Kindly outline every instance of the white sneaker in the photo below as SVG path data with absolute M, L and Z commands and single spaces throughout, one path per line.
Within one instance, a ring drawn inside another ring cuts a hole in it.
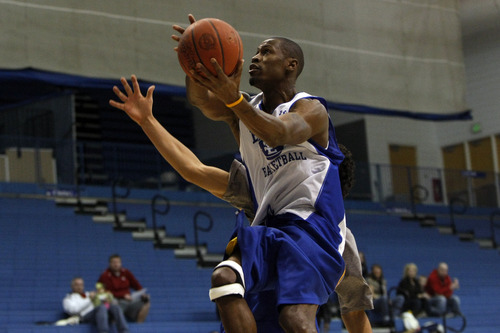
M 62 319 L 54 323 L 55 326 L 61 326 L 74 325 L 79 324 L 80 319 L 79 316 L 72 316 L 66 319 Z

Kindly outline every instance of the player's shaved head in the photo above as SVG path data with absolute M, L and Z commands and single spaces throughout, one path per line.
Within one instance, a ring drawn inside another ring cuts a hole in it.
M 293 58 L 297 60 L 297 71 L 296 78 L 300 75 L 304 67 L 305 62 L 304 61 L 304 57 L 303 52 L 300 46 L 295 42 L 287 38 L 283 37 L 273 37 L 272 39 L 278 40 L 280 49 L 287 58 Z

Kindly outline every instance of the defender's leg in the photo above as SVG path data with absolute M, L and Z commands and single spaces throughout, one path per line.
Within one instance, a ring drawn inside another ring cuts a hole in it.
M 222 323 L 227 333 L 256 333 L 257 331 L 255 319 L 244 298 L 244 292 L 245 288 L 243 272 L 241 266 L 241 258 L 239 254 L 233 254 L 230 258 L 217 266 L 212 274 L 212 288 L 210 291 L 210 299 L 215 302 L 218 308 Z
M 286 333 L 317 333 L 316 324 L 316 316 L 318 305 L 312 304 L 295 304 L 291 305 L 284 305 L 280 313 L 280 317 L 279 320 L 280 324 Z

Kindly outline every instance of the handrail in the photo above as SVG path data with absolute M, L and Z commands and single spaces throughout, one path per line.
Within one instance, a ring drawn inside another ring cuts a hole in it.
M 455 197 L 450 200 L 449 208 L 450 218 L 450 222 L 453 234 L 456 234 L 456 231 L 455 214 L 459 214 L 460 215 L 464 214 L 467 210 L 467 203 L 464 199 L 457 197 Z M 457 209 L 461 207 L 461 209 L 457 210 Z
M 113 210 L 115 225 L 116 227 L 120 227 L 123 225 L 122 224 L 119 217 L 117 207 L 117 198 L 124 198 L 128 197 L 130 193 L 131 187 L 130 181 L 126 180 L 122 178 L 120 178 L 113 181 L 112 188 L 112 198 Z M 120 187 L 118 186 L 123 187 L 126 189 L 125 193 L 121 194 L 119 194 L 117 188 Z
M 4 155 L 7 149 L 18 148 L 42 149 L 49 148 L 53 150 L 53 158 L 56 163 L 56 184 L 65 186 L 78 184 L 82 186 L 111 186 L 113 180 L 122 177 L 130 179 L 133 188 L 150 189 L 158 189 L 165 188 L 182 191 L 186 183 L 180 178 L 170 181 L 165 180 L 165 174 L 174 171 L 151 144 L 119 143 L 121 142 L 63 139 L 48 139 L 32 137 L 0 135 L 0 154 Z M 491 171 L 469 171 L 420 166 L 416 167 L 408 167 L 356 161 L 360 172 L 356 185 L 351 192 L 351 199 L 368 199 L 374 202 L 383 203 L 390 200 L 391 204 L 409 209 L 411 203 L 413 212 L 419 209 L 418 202 L 423 201 L 428 204 L 446 207 L 450 202 L 452 197 L 463 195 L 469 207 L 485 207 L 500 208 L 495 199 L 500 190 L 499 173 Z M 488 195 L 483 195 L 473 198 L 475 177 L 487 177 Z M 216 151 L 197 150 L 196 155 L 205 155 L 209 158 L 216 158 L 234 155 L 235 151 Z M 20 167 L 19 173 L 39 173 L 44 167 L 39 159 L 32 164 Z M 11 180 L 4 176 L 4 182 L 15 182 L 11 172 Z M 33 183 L 44 185 L 40 179 L 33 179 Z M 439 191 L 443 195 L 433 196 L 434 191 Z M 9 167 L 9 157 L 5 155 L 6 162 Z M 400 182 L 402 186 L 394 186 L 395 182 Z M 404 189 L 400 194 L 395 190 Z M 396 170 L 399 177 L 394 177 Z
M 81 198 L 81 186 L 79 177 L 76 174 L 75 180 L 76 182 L 75 187 L 77 206 L 78 211 L 83 212 L 83 204 Z
M 410 192 L 411 211 L 414 217 L 415 215 L 416 217 L 416 205 L 417 201 L 420 202 L 424 201 L 428 198 L 429 194 L 429 190 L 425 187 L 423 185 L 417 184 L 411 188 L 409 192 Z
M 460 327 L 461 328 L 455 328 L 447 325 L 447 320 L 446 315 L 443 315 L 442 318 L 443 325 L 444 329 L 444 333 L 446 333 L 448 330 L 452 332 L 459 333 L 464 331 L 466 327 L 467 323 L 465 316 L 462 314 L 460 314 L 456 315 L 462 319 L 462 323 Z
M 86 143 L 82 142 L 76 145 L 76 147 L 79 167 L 75 169 L 76 177 L 75 181 L 79 186 L 81 183 L 85 184 L 85 161 L 84 156 L 85 148 L 85 144 Z
M 213 219 L 210 214 L 207 213 L 203 211 L 197 211 L 193 217 L 194 229 L 195 245 L 196 253 L 198 260 L 202 261 L 202 256 L 200 248 L 200 246 L 198 238 L 198 230 L 205 232 L 209 232 L 212 229 L 213 225 Z M 201 217 L 199 216 L 203 216 L 208 219 L 209 223 L 207 227 L 200 226 L 198 223 L 198 217 Z
M 154 234 L 155 241 L 157 244 L 160 242 L 160 238 L 158 230 L 158 228 L 156 220 L 156 216 L 157 214 L 164 215 L 168 214 L 168 213 L 170 209 L 170 201 L 164 196 L 160 194 L 156 194 L 152 199 L 151 202 L 152 218 Z M 165 203 L 164 209 L 162 210 L 161 211 L 158 207 L 158 201 L 161 200 Z M 166 228 L 165 226 L 165 230 L 166 232 Z
M 497 243 L 495 237 L 495 230 L 497 227 L 497 225 L 495 223 L 495 218 L 496 216 L 500 216 L 500 211 L 499 209 L 492 211 L 492 213 L 490 215 L 490 226 L 493 249 L 497 247 Z M 500 228 L 500 224 L 498 227 Z

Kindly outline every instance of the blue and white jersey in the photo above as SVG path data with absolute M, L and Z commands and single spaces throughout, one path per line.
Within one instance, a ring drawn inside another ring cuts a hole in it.
M 343 201 L 339 177 L 338 168 L 344 157 L 337 145 L 334 129 L 331 120 L 329 126 L 329 138 L 328 147 L 324 148 L 310 140 L 299 144 L 271 147 L 254 135 L 240 120 L 240 151 L 243 162 L 246 166 L 257 209 L 253 225 L 265 223 L 266 216 L 292 213 L 306 220 L 315 212 L 338 225 L 345 220 Z M 302 92 L 295 95 L 291 101 L 281 104 L 273 111 L 272 115 L 278 117 L 289 112 L 296 101 L 305 98 L 317 99 L 327 108 L 324 99 Z M 262 110 L 262 93 L 253 97 L 250 103 L 256 108 Z

